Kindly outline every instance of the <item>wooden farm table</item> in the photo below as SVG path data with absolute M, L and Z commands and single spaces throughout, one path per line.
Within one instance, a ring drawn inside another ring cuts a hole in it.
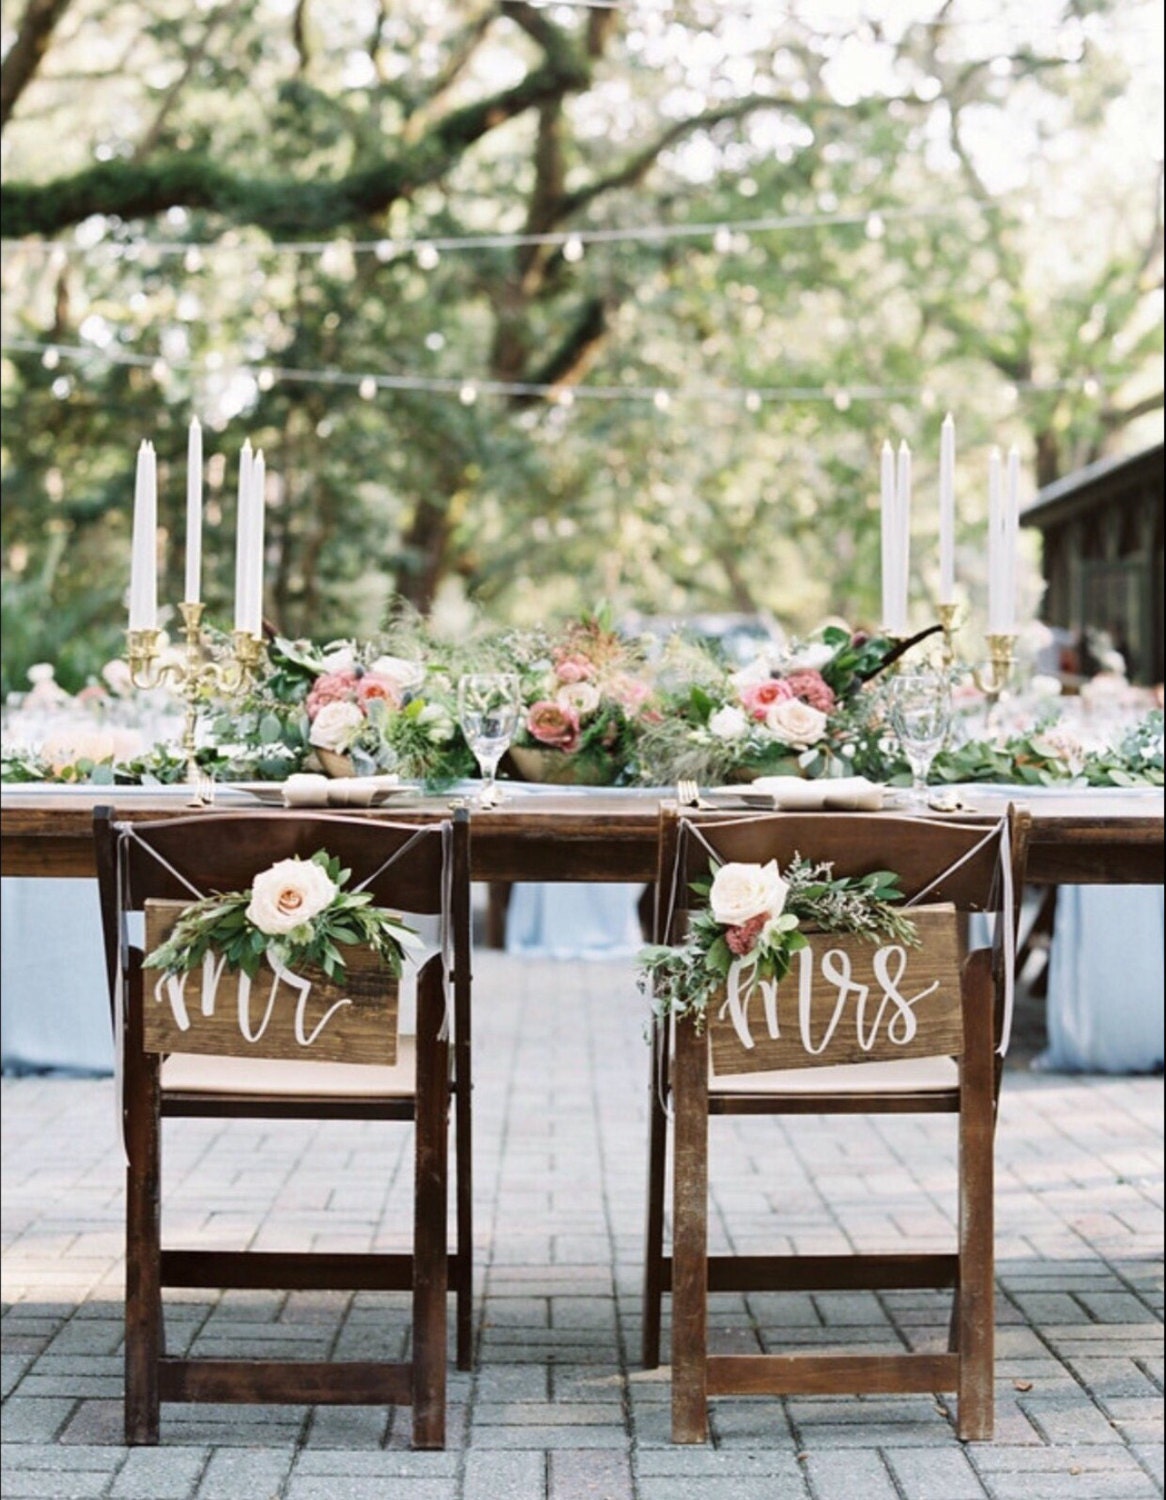
M 471 864 L 474 880 L 490 882 L 571 880 L 645 882 L 654 880 L 658 793 L 596 790 L 551 792 L 513 786 L 499 808 L 473 812 Z M 1028 878 L 1038 884 L 1163 884 L 1163 797 L 1161 791 L 1069 791 L 1062 793 L 993 787 L 966 790 L 962 818 L 994 822 L 1011 800 L 1028 805 L 1033 816 Z M 0 854 L 4 876 L 89 878 L 95 874 L 91 842 L 92 808 L 111 803 L 125 819 L 143 820 L 189 815 L 180 795 L 167 788 L 153 795 L 142 789 L 5 787 L 0 795 Z M 450 799 L 409 793 L 372 812 L 343 809 L 344 814 L 422 822 L 447 813 Z M 254 808 L 260 804 L 225 789 L 214 810 Z

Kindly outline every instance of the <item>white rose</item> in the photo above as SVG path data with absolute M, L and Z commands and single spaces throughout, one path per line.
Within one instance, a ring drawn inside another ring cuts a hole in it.
M 728 741 L 740 738 L 747 734 L 751 722 L 742 710 L 732 705 L 726 705 L 711 715 L 708 721 L 708 727 L 713 736 L 719 739 Z
M 106 663 L 101 670 L 101 676 L 112 693 L 121 696 L 128 696 L 133 690 L 133 685 L 130 667 L 127 662 L 120 658 L 115 658 Z
M 253 882 L 251 900 L 246 910 L 246 918 L 262 932 L 271 936 L 284 935 L 310 921 L 327 907 L 339 890 L 320 863 L 292 858 L 278 862 L 269 869 L 256 876 Z
M 786 673 L 798 670 L 820 670 L 832 661 L 835 655 L 835 648 L 820 642 L 809 642 L 787 658 L 784 666 Z
M 825 733 L 828 720 L 824 713 L 799 699 L 789 698 L 772 704 L 767 711 L 765 721 L 766 727 L 777 740 L 796 748 L 806 748 L 818 742 Z
M 719 868 L 714 877 L 709 894 L 709 905 L 715 919 L 725 926 L 740 926 L 761 915 L 771 921 L 780 916 L 784 908 L 788 890 L 788 884 L 781 878 L 776 861 L 771 860 L 765 865 L 742 863 L 726 863 Z
M 729 682 L 738 693 L 743 689 L 770 680 L 774 671 L 783 665 L 784 658 L 780 649 L 775 645 L 767 648 L 763 648 L 755 658 L 745 666 L 730 675 Z
M 1063 690 L 1060 678 L 1049 674 L 1035 674 L 1031 679 L 1029 686 L 1030 692 L 1034 697 L 1042 699 L 1060 696 Z
M 365 716 L 359 705 L 346 701 L 335 701 L 322 705 L 312 723 L 308 741 L 314 746 L 337 752 L 344 752 L 349 748 L 365 724 Z
M 555 700 L 561 707 L 572 710 L 582 719 L 591 715 L 598 709 L 601 699 L 600 690 L 592 683 L 586 680 L 562 685 L 555 694 Z
M 422 664 L 392 655 L 382 655 L 371 663 L 368 670 L 372 673 L 387 678 L 402 694 L 420 686 L 425 677 L 425 669 Z

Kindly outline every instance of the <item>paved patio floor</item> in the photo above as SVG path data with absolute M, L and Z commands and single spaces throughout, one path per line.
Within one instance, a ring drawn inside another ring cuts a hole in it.
M 638 1369 L 647 1068 L 642 1006 L 629 963 L 530 962 L 483 951 L 476 966 L 477 1369 L 451 1376 L 448 1451 L 411 1453 L 407 1410 L 164 1406 L 161 1446 L 130 1451 L 121 1444 L 121 1172 L 110 1080 L 3 1080 L 3 1495 L 167 1500 L 805 1500 L 1137 1500 L 1162 1494 L 1162 1079 L 1051 1076 L 1027 1070 L 1022 1044 L 1006 1075 L 998 1137 L 998 1320 L 996 1440 L 968 1446 L 956 1440 L 948 1403 L 933 1397 L 744 1399 L 715 1401 L 708 1448 L 674 1448 L 669 1441 L 669 1372 Z M 906 1247 L 948 1236 L 953 1220 L 951 1120 L 714 1122 L 712 1231 L 722 1244 L 752 1249 L 766 1226 L 780 1244 L 808 1249 Z M 396 1248 L 409 1190 L 406 1132 L 399 1127 L 182 1121 L 168 1126 L 166 1165 L 173 1230 L 220 1245 Z M 170 1346 L 204 1351 L 360 1356 L 386 1335 L 405 1348 L 407 1316 L 402 1296 L 185 1293 L 170 1302 Z M 900 1347 L 942 1339 L 948 1304 L 935 1294 L 714 1297 L 717 1339 L 732 1348 L 851 1339 Z

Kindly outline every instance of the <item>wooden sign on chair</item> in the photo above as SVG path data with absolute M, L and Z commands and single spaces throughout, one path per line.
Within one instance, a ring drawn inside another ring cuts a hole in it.
M 149 968 L 143 972 L 143 1047 L 148 1053 L 178 1053 L 392 1065 L 397 1061 L 399 985 L 372 949 L 354 944 L 344 949 L 345 971 L 338 982 L 313 965 L 293 971 L 281 966 L 277 973 L 265 958 L 254 981 L 242 972 L 228 972 L 222 960 L 210 954 L 202 967 L 183 975 L 160 975 Z M 186 908 L 180 901 L 148 900 L 145 904 L 147 953 L 163 943 Z
M 790 969 L 780 982 L 758 979 L 748 986 L 732 982 L 709 1004 L 708 1017 L 713 1073 L 720 1076 L 914 1057 L 956 1056 L 963 1051 L 960 979 L 961 951 L 958 917 L 952 905 L 914 907 L 909 913 L 920 941 L 917 947 L 886 940 L 874 941 L 851 934 L 804 930 L 809 945 L 793 954 Z

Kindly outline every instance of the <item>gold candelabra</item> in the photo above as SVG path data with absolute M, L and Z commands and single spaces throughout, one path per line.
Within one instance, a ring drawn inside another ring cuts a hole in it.
M 944 603 L 936 606 L 936 611 L 943 634 L 942 655 L 942 662 L 944 669 L 950 671 L 955 663 L 955 635 L 958 619 L 958 606 L 953 603 Z
M 972 668 L 972 680 L 988 702 L 988 723 L 992 724 L 999 699 L 1011 681 L 1016 663 L 1015 651 L 1017 636 L 1015 632 L 989 632 L 986 637 L 988 649 L 988 659 L 986 663 Z
M 204 604 L 185 602 L 180 605 L 186 653 L 182 662 L 158 663 L 162 633 L 156 628 L 127 631 L 127 657 L 133 684 L 140 689 L 152 689 L 170 681 L 186 704 L 182 746 L 186 761 L 186 778 L 191 790 L 191 805 L 202 806 L 210 800 L 197 762 L 197 728 L 201 702 L 209 691 L 233 694 L 241 691 L 254 675 L 263 653 L 263 640 L 245 631 L 233 630 L 230 656 L 217 660 L 211 657 L 201 626 Z

